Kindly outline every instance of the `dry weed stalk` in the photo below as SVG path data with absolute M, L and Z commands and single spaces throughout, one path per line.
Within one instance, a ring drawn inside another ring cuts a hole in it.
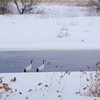
M 3 78 L 5 77 L 0 77 L 0 100 L 2 99 L 5 93 L 13 93 L 12 89 L 10 85 L 11 82 L 16 82 L 16 77 L 15 77 L 12 79 L 11 79 L 9 84 L 3 82 Z M 6 95 L 6 97 L 5 98 L 10 96 L 11 95 Z
M 82 74 L 84 75 L 80 77 L 84 79 L 85 77 L 85 82 L 80 84 L 81 89 L 78 93 L 77 91 L 76 94 L 79 94 L 92 97 L 100 97 L 100 62 L 97 62 L 96 64 L 93 72 L 90 72 L 89 76 L 88 73 L 84 72 L 86 71 L 81 70 L 80 72 L 84 73 Z M 87 68 L 90 69 L 89 65 Z
M 29 92 L 34 91 L 31 89 L 29 90 L 27 91 Z
M 48 67 L 49 66 L 51 62 L 47 62 Z
M 62 74 L 58 76 L 60 77 L 58 77 L 57 73 L 53 73 L 53 75 L 47 77 L 51 77 L 49 78 L 45 78 L 47 79 L 51 79 L 49 80 L 48 80 L 44 83 L 40 83 L 42 82 L 38 83 L 38 84 L 35 90 L 37 90 L 34 92 L 38 91 L 45 92 L 55 92 L 59 93 L 66 92 L 66 87 L 65 89 L 68 77 L 69 74 L 70 76 L 70 72 L 69 71 L 65 71 L 67 72 L 61 73 Z M 57 78 L 56 76 L 57 74 Z M 57 67 L 58 67 L 58 66 L 57 65 Z
M 39 92 L 43 92 L 43 97 L 45 95 L 44 92 L 51 92 L 62 93 L 67 91 L 67 87 L 66 89 L 68 77 L 70 74 L 70 72 L 69 71 L 66 71 L 62 73 L 61 71 L 61 73 L 58 77 L 58 73 L 53 73 L 53 74 L 49 76 L 47 72 L 46 79 L 46 80 L 43 84 L 42 82 L 38 83 L 35 89 L 31 92 L 30 96 L 26 97 L 26 99 L 30 98 L 33 94 L 34 93 Z M 65 98 L 60 95 L 57 96 L 63 98 Z M 32 90 L 27 91 L 29 92 Z
M 15 76 L 13 79 L 11 79 L 12 82 L 16 82 L 17 81 Z

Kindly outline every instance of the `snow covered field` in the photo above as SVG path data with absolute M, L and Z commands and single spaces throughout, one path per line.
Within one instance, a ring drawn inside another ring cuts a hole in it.
M 95 50 L 99 50 L 100 48 L 100 33 L 99 35 L 100 30 L 99 25 L 100 27 L 100 18 L 96 12 L 92 12 L 86 8 L 81 8 L 81 10 L 76 7 L 69 7 L 57 5 L 54 5 L 50 6 L 42 6 L 42 7 L 45 11 L 45 13 L 40 15 L 39 14 L 35 15 L 31 14 L 32 15 L 0 15 L 0 50 L 45 50 L 43 49 L 50 50 L 78 50 L 76 49 L 85 50 L 91 49 Z M 81 95 L 75 93 L 80 90 L 80 81 L 80 72 L 71 72 L 69 75 L 64 72 L 63 73 L 57 72 L 46 73 L 48 72 L 44 73 L 8 73 L 4 73 L 0 74 L 0 77 L 5 77 L 3 78 L 2 78 L 4 83 L 8 83 L 9 85 L 12 89 L 11 91 L 3 94 L 1 93 L 2 97 L 1 100 L 19 100 L 17 99 L 24 100 L 28 99 L 31 100 L 83 100 L 100 100 L 100 98 L 96 97 L 89 97 L 79 96 Z M 10 79 L 13 79 L 15 76 L 17 80 L 14 82 L 10 82 Z M 83 78 L 82 84 L 85 84 L 84 77 Z M 0 85 L 2 85 L 2 81 L 1 83 Z M 1 92 L 2 90 L 3 89 L 0 89 Z
M 56 18 L 50 19 L 52 18 L 47 19 L 37 18 L 30 18 L 26 16 L 26 18 L 22 16 L 14 16 L 14 18 L 10 16 L 11 17 L 0 16 L 0 31 L 1 29 L 0 36 L 0 48 L 1 50 L 8 49 L 37 49 L 35 50 L 40 49 L 38 50 L 45 49 L 61 49 L 65 50 L 72 49 L 87 49 L 85 50 L 92 49 L 100 49 L 100 45 L 99 44 L 100 40 L 99 38 L 100 36 L 99 31 L 100 33 L 100 28 L 97 27 L 100 25 L 99 19 L 100 21 L 100 18 L 98 17 L 76 17 L 60 18 Z
M 100 37 L 99 31 L 100 33 L 100 28 L 97 27 L 100 26 L 100 18 L 97 14 L 95 10 L 92 10 L 91 15 L 89 9 L 91 8 L 83 7 L 77 7 L 62 5 L 51 5 L 53 6 L 45 5 L 47 6 L 42 5 L 38 6 L 42 9 L 44 9 L 45 14 L 41 14 L 21 15 L 0 15 L 0 50 L 17 49 L 21 49 L 42 50 L 47 49 L 54 50 L 58 50 L 83 49 L 87 50 L 90 49 L 100 49 L 99 43 L 100 41 L 99 37 Z

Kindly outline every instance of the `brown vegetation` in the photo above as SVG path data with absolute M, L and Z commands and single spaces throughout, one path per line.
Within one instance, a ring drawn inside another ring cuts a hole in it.
M 82 70 L 79 71 L 84 74 L 80 77 L 82 78 L 83 76 L 85 78 L 85 82 L 80 84 L 80 88 L 82 89 L 78 90 L 80 91 L 75 93 L 78 94 L 92 97 L 100 97 L 100 62 L 97 62 L 93 72 L 90 72 L 89 76 L 87 73 L 88 72 L 86 72 Z M 89 65 L 87 68 L 90 69 Z

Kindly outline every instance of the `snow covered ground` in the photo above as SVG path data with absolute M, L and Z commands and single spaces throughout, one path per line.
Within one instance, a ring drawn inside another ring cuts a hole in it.
M 100 28 L 97 27 L 100 25 L 100 18 L 98 17 L 77 17 L 59 18 L 44 18 L 37 18 L 26 16 L 14 15 L 16 16 L 0 16 L 0 31 L 1 29 L 0 36 L 0 50 L 9 49 L 31 49 L 35 50 L 40 49 L 38 50 L 45 49 L 60 49 L 66 50 L 75 49 L 100 49 L 100 45 L 99 44 L 100 40 L 99 38 L 100 36 L 99 31 L 100 33 Z
M 80 89 L 81 94 L 86 93 L 83 90 L 83 89 L 86 84 L 86 80 L 82 72 L 67 72 L 69 73 L 61 72 L 53 72 L 49 73 L 47 72 L 45 73 L 24 73 L 26 74 L 20 73 L 12 73 L 8 74 L 4 73 L 5 74 L 0 74 L 1 78 L 3 75 L 3 79 L 2 77 L 4 83 L 8 83 L 12 90 L 11 90 L 8 92 L 4 92 L 3 96 L 2 94 L 2 99 L 0 99 L 0 100 L 4 100 L 6 97 L 6 100 L 14 100 L 12 99 L 19 100 L 17 99 L 24 100 L 34 100 L 32 99 L 39 100 L 72 100 L 100 100 L 100 98 L 98 97 L 91 97 L 83 96 L 85 95 L 79 96 L 81 95 L 76 93 L 79 92 Z M 15 77 L 16 77 L 16 81 L 14 82 L 9 81 L 14 78 Z M 87 75 L 88 76 L 91 72 L 88 72 Z M 79 77 L 83 76 L 82 77 L 82 78 Z M 80 86 L 84 85 L 83 86 L 83 87 Z
M 68 6 L 68 7 L 65 5 L 45 5 L 47 6 L 42 5 L 38 6 L 45 12 L 44 14 L 40 14 L 22 15 L 0 15 L 0 50 L 17 49 L 26 49 L 37 50 L 50 49 L 54 50 L 54 49 L 58 50 L 82 49 L 100 49 L 99 43 L 100 41 L 99 37 L 100 37 L 99 31 L 100 33 L 100 28 L 97 27 L 100 26 L 100 18 L 97 14 L 94 7 L 94 10 L 91 10 L 92 13 L 90 14 L 89 8 L 85 7 L 80 7 Z M 79 16 L 80 17 L 75 17 L 75 16 Z
M 100 33 L 99 35 L 100 30 L 99 25 L 100 27 L 100 18 L 98 14 L 95 11 L 91 10 L 91 11 L 86 8 L 69 7 L 65 6 L 55 5 L 50 6 L 46 5 L 47 6 L 41 6 L 44 10 L 45 14 L 29 15 L 0 15 L 0 50 L 42 50 L 46 49 L 55 50 L 78 50 L 76 49 L 85 50 L 91 49 L 95 50 L 99 50 L 100 48 L 100 44 L 99 46 L 100 40 Z M 100 100 L 100 98 L 94 97 L 79 96 L 81 95 L 75 93 L 80 90 L 80 85 L 85 83 L 84 79 L 84 77 L 82 83 L 80 80 L 80 72 L 71 72 L 69 75 L 64 72 L 62 73 L 58 72 L 53 72 L 49 73 L 48 72 L 44 73 L 1 73 L 0 76 L 5 78 L 2 78 L 4 83 L 8 83 L 9 85 L 12 89 L 11 91 L 3 94 L 1 92 L 2 97 L 1 100 L 4 100 L 6 96 L 6 100 L 27 100 L 25 99 L 34 100 L 32 99 L 39 100 Z M 10 79 L 14 78 L 15 76 L 17 80 L 16 82 L 10 82 Z M 2 85 L 2 81 L 1 83 L 0 85 Z

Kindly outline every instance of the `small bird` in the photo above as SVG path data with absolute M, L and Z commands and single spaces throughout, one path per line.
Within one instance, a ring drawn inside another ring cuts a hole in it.
M 36 72 L 41 72 L 44 68 L 45 67 L 44 64 L 45 60 L 43 60 L 43 64 L 39 67 L 37 68 Z
M 24 71 L 25 72 L 30 72 L 31 68 L 32 68 L 32 64 L 33 60 L 31 60 L 30 63 L 30 65 L 25 68 Z

